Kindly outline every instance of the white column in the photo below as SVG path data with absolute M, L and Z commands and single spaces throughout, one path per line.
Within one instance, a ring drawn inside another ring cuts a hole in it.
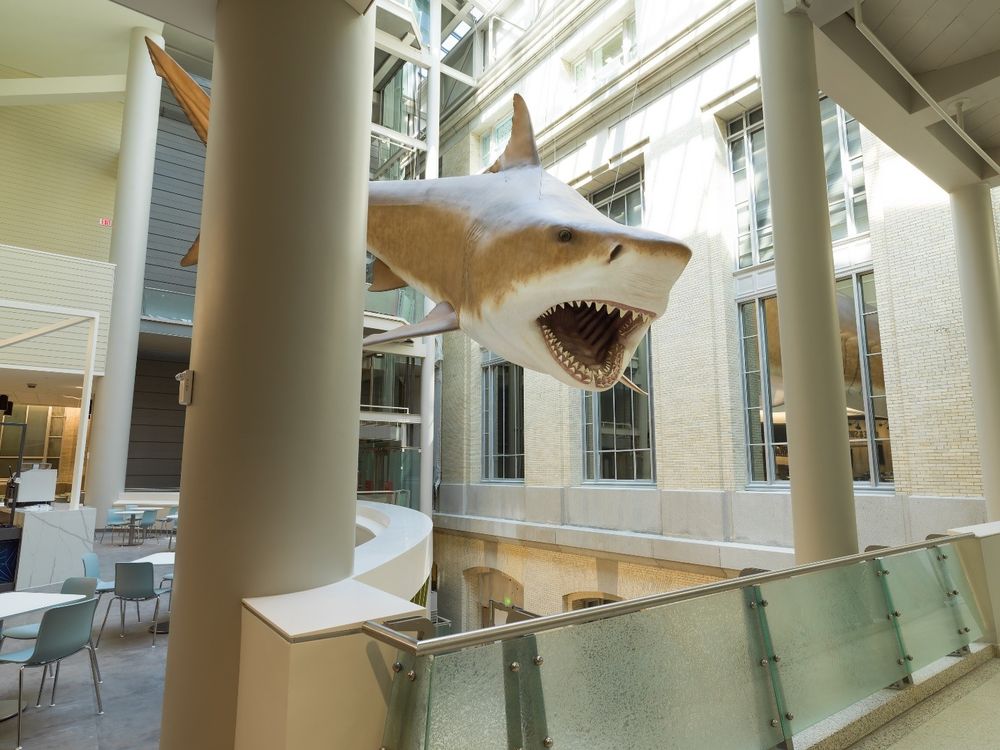
M 148 36 L 162 47 L 163 37 L 150 29 L 136 28 L 131 32 L 115 202 L 110 252 L 110 261 L 116 265 L 104 376 L 97 382 L 86 484 L 86 504 L 97 509 L 97 525 L 103 525 L 105 512 L 124 490 L 144 281 L 146 251 L 160 99 L 161 81 L 154 71 L 144 39 Z M 87 425 L 81 420 L 81 434 Z
M 835 285 L 812 25 L 803 13 L 784 14 L 782 0 L 756 0 L 769 181 L 773 219 L 782 367 L 785 394 L 796 562 L 803 563 L 855 553 L 858 548 Z
M 79 508 L 83 472 L 86 454 L 88 435 L 87 427 L 90 419 L 90 405 L 92 397 L 93 377 L 96 355 L 98 332 L 101 317 L 96 313 L 88 322 L 88 334 L 79 419 L 73 469 L 69 507 L 75 509 Z
M 186 416 L 181 487 L 183 509 L 177 543 L 177 591 L 173 603 L 160 747 L 166 750 L 233 748 L 240 663 L 241 600 L 246 597 L 293 592 L 342 580 L 352 571 L 355 535 L 362 322 L 374 12 L 362 16 L 342 0 L 220 0 L 217 8 L 212 111 L 207 156 L 195 328 L 192 343 L 193 397 Z
M 433 514 L 433 499 L 435 416 L 435 370 L 439 337 L 427 335 L 424 339 L 425 356 L 422 362 L 421 379 L 421 447 L 420 480 L 420 510 L 429 516 Z M 441 76 L 441 0 L 429 0 L 429 34 L 430 62 L 427 85 L 427 114 L 425 179 L 435 179 L 439 177 L 440 104 Z M 435 306 L 429 299 L 425 301 L 425 314 Z
M 1000 521 L 1000 265 L 990 191 L 986 184 L 977 184 L 958 189 L 951 194 L 952 217 L 956 238 L 959 279 L 978 438 L 988 521 Z

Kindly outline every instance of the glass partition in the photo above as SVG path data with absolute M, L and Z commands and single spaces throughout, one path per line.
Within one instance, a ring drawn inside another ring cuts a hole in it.
M 475 748 L 481 750 L 546 747 L 655 750 L 665 747 L 769 748 L 885 688 L 905 684 L 915 669 L 957 652 L 982 635 L 981 616 L 954 543 L 945 543 L 864 559 L 850 559 L 833 566 L 711 585 L 707 590 L 663 595 L 663 599 L 628 611 L 619 603 L 587 610 L 586 620 L 573 613 L 530 621 L 532 629 L 490 631 L 479 644 L 461 636 L 451 652 L 443 640 L 434 647 L 434 656 L 401 654 L 393 684 L 383 746 L 392 750 Z

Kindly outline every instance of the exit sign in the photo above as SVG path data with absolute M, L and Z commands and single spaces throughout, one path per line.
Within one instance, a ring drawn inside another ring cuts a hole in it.
M 102 227 L 112 227 L 112 219 L 108 217 L 103 217 L 99 219 L 99 225 Z

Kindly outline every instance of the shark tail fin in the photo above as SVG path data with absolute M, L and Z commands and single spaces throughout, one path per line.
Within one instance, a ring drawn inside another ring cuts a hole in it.
M 209 119 L 210 99 L 204 91 L 184 69 L 165 51 L 146 36 L 145 40 L 156 73 L 165 81 L 203 143 L 207 143 Z
M 365 346 L 404 340 L 422 336 L 438 334 L 459 329 L 458 316 L 453 307 L 447 302 L 440 302 L 426 317 L 416 323 L 399 327 L 387 332 L 372 335 L 365 338 L 362 343 Z
M 530 116 L 525 101 L 518 93 L 513 96 L 513 118 L 510 139 L 503 153 L 487 171 L 492 172 L 498 172 L 508 169 L 525 166 L 541 166 Z
M 394 290 L 408 286 L 407 282 L 403 280 L 385 263 L 380 259 L 376 258 L 373 267 L 373 281 L 369 289 L 370 291 L 377 292 Z

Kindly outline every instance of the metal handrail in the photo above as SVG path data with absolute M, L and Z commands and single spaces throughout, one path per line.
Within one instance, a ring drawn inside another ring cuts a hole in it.
M 553 629 L 611 618 L 636 612 L 653 607 L 794 577 L 799 575 L 872 560 L 919 549 L 934 548 L 944 544 L 975 537 L 972 531 L 870 552 L 841 557 L 772 572 L 758 574 L 640 598 L 611 603 L 590 608 L 540 617 L 536 619 L 419 641 L 404 635 L 381 623 L 369 621 L 362 624 L 362 632 L 399 650 L 418 656 L 438 655 L 498 641 L 508 640 Z

